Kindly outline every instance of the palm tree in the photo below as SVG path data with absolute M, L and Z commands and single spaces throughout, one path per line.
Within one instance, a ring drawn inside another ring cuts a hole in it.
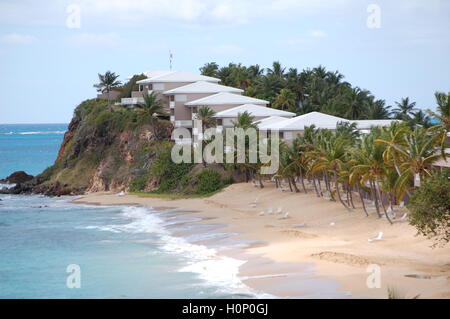
M 273 62 L 272 68 L 268 68 L 267 70 L 267 74 L 281 79 L 285 77 L 285 68 L 280 65 L 282 64 L 278 61 L 274 61 L 276 62 Z
M 202 121 L 202 133 L 204 133 L 205 129 L 214 125 L 216 121 L 214 117 L 216 113 L 210 107 L 206 106 L 200 106 L 198 110 L 197 115 L 197 119 Z
M 284 87 L 276 97 L 272 107 L 283 110 L 293 110 L 295 106 L 296 102 L 296 98 L 294 93 L 288 89 Z
M 114 72 L 108 71 L 104 74 L 98 74 L 99 82 L 98 84 L 94 84 L 94 87 L 98 89 L 96 90 L 103 93 L 107 93 L 108 97 L 108 106 L 110 106 L 110 94 L 111 90 L 118 87 L 122 85 L 121 81 L 117 81 L 120 75 L 116 75 Z
M 392 107 L 390 106 L 386 106 L 386 104 L 385 100 L 377 100 L 369 104 L 369 106 L 367 112 L 367 118 L 370 119 L 387 119 L 391 117 L 391 113 L 389 109 Z
M 218 74 L 219 67 L 217 63 L 215 62 L 209 62 L 211 63 L 207 63 L 202 67 L 200 69 L 201 74 L 207 76 L 216 77 Z
M 414 115 L 415 110 L 416 102 L 410 102 L 409 97 L 405 97 L 407 98 L 402 98 L 400 102 L 395 102 L 397 108 L 393 109 L 394 114 L 395 114 L 398 119 L 407 120 L 412 116 Z
M 425 128 L 428 128 L 432 126 L 430 117 L 423 111 L 421 109 L 413 114 L 413 116 L 409 122 L 411 126 L 414 126 L 419 125 Z
M 163 101 L 159 98 L 155 92 L 151 92 L 143 96 L 144 102 L 137 105 L 141 113 L 144 117 L 148 118 L 153 130 L 153 133 L 156 138 L 158 138 L 157 129 L 156 127 L 158 122 L 158 115 L 167 116 L 165 112 Z
M 257 126 L 258 125 L 254 124 L 254 117 L 250 115 L 251 114 L 247 111 L 246 111 L 242 113 L 239 113 L 236 121 L 233 121 L 233 123 L 234 127 L 239 128 L 245 129 L 252 128 L 257 128 Z
M 431 110 L 427 110 L 430 115 L 435 117 L 439 119 L 441 123 L 441 126 L 448 132 L 450 132 L 450 92 L 446 94 L 442 92 L 436 92 L 435 95 L 436 100 L 437 104 L 437 109 L 438 113 L 432 112 Z

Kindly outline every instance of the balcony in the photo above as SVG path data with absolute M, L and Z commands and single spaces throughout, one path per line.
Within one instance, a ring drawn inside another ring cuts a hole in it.
M 177 120 L 179 121 L 175 121 L 175 127 L 182 127 L 191 128 L 193 123 L 192 122 L 191 120 Z
M 121 100 L 121 104 L 124 105 L 136 105 L 144 102 L 144 99 L 141 97 L 133 97 L 131 98 L 122 98 Z

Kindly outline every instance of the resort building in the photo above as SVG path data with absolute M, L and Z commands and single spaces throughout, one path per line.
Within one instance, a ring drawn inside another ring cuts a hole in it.
M 240 114 L 247 112 L 254 118 L 255 122 L 259 123 L 259 121 L 269 118 L 280 118 L 281 120 L 285 120 L 293 117 L 297 114 L 290 112 L 284 111 L 264 106 L 253 104 L 244 104 L 236 107 L 218 112 L 215 116 L 217 120 L 217 126 L 226 128 L 227 127 L 232 127 L 237 119 Z
M 368 133 L 372 127 L 387 126 L 394 122 L 400 122 L 400 120 L 357 120 L 353 121 L 338 117 L 318 112 L 309 113 L 285 120 L 279 119 L 274 119 L 265 121 L 261 121 L 258 125 L 259 129 L 269 131 L 274 130 L 280 132 L 280 138 L 289 141 L 294 139 L 298 136 L 303 134 L 305 128 L 313 125 L 317 128 L 335 130 L 339 123 L 356 123 L 356 128 L 362 132 L 360 133 Z
M 192 128 L 192 121 L 196 119 L 196 114 L 197 108 L 189 106 L 187 104 L 221 92 L 226 92 L 232 94 L 239 95 L 243 94 L 243 90 L 237 88 L 221 85 L 215 83 L 203 81 L 200 81 L 166 91 L 162 94 L 168 99 L 170 110 L 170 118 L 175 127 L 183 127 Z M 209 106 L 209 104 L 204 104 Z
M 138 85 L 138 91 L 133 91 L 130 98 L 125 98 L 121 100 L 121 105 L 134 106 L 143 102 L 143 95 L 153 92 L 162 95 L 160 96 L 166 103 L 167 107 L 167 111 L 169 111 L 169 99 L 163 95 L 164 91 L 170 90 L 196 82 L 201 81 L 216 83 L 220 82 L 220 79 L 201 75 L 189 72 L 179 71 L 150 71 L 145 73 L 148 79 L 141 80 L 136 82 Z

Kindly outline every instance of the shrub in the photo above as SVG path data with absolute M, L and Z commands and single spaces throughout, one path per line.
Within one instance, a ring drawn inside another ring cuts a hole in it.
M 197 183 L 195 188 L 195 192 L 198 194 L 206 194 L 214 192 L 220 189 L 223 185 L 220 174 L 212 169 L 208 168 L 206 168 L 196 175 L 197 179 Z
M 130 183 L 129 188 L 129 190 L 132 192 L 137 192 L 142 191 L 145 189 L 147 180 L 147 176 L 145 175 L 134 178 Z
M 225 185 L 229 185 L 234 183 L 234 178 L 231 176 L 227 176 L 223 178 L 223 184 Z
M 416 227 L 419 233 L 428 237 L 435 237 L 437 243 L 445 244 L 450 241 L 450 170 L 446 170 L 435 174 L 427 179 L 422 186 L 412 195 L 410 202 L 407 206 L 411 213 L 410 220 L 410 224 Z

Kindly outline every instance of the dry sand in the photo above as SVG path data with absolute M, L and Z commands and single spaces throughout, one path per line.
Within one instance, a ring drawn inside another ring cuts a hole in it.
M 254 245 L 241 252 L 239 257 L 249 261 L 240 268 L 240 275 L 248 286 L 277 296 L 286 297 L 309 295 L 314 292 L 323 292 L 316 297 L 328 297 L 334 295 L 328 293 L 333 290 L 339 290 L 356 297 L 371 298 L 387 298 L 387 287 L 392 287 L 409 298 L 420 294 L 420 298 L 450 298 L 450 244 L 443 248 L 431 248 L 433 242 L 423 237 L 416 236 L 416 231 L 407 221 L 399 222 L 390 225 L 386 219 L 379 219 L 373 210 L 367 218 L 360 207 L 349 213 L 339 202 L 332 202 L 317 197 L 311 189 L 309 194 L 285 192 L 276 189 L 273 183 L 266 183 L 264 189 L 255 188 L 250 184 L 233 184 L 223 191 L 209 198 L 173 200 L 141 197 L 130 195 L 122 196 L 106 193 L 95 193 L 87 195 L 75 201 L 93 204 L 113 205 L 118 204 L 133 204 L 155 207 L 175 207 L 192 212 L 196 216 L 212 217 L 216 223 L 229 225 L 222 230 L 239 233 L 236 237 L 254 239 L 264 241 L 265 245 Z M 367 279 L 370 274 L 366 270 L 371 263 L 381 266 L 381 288 L 367 288 Z M 268 215 L 267 210 L 271 207 L 275 213 L 280 206 L 284 212 L 289 212 L 290 218 L 283 220 L 278 220 L 279 214 Z M 368 238 L 374 237 L 381 231 L 385 234 L 381 241 L 369 243 Z M 248 205 L 258 197 L 256 208 Z M 258 216 L 262 209 L 266 212 L 264 216 Z M 405 210 L 397 212 L 398 216 L 404 215 Z M 211 224 L 211 219 L 199 221 Z M 299 228 L 297 224 L 306 224 Z

